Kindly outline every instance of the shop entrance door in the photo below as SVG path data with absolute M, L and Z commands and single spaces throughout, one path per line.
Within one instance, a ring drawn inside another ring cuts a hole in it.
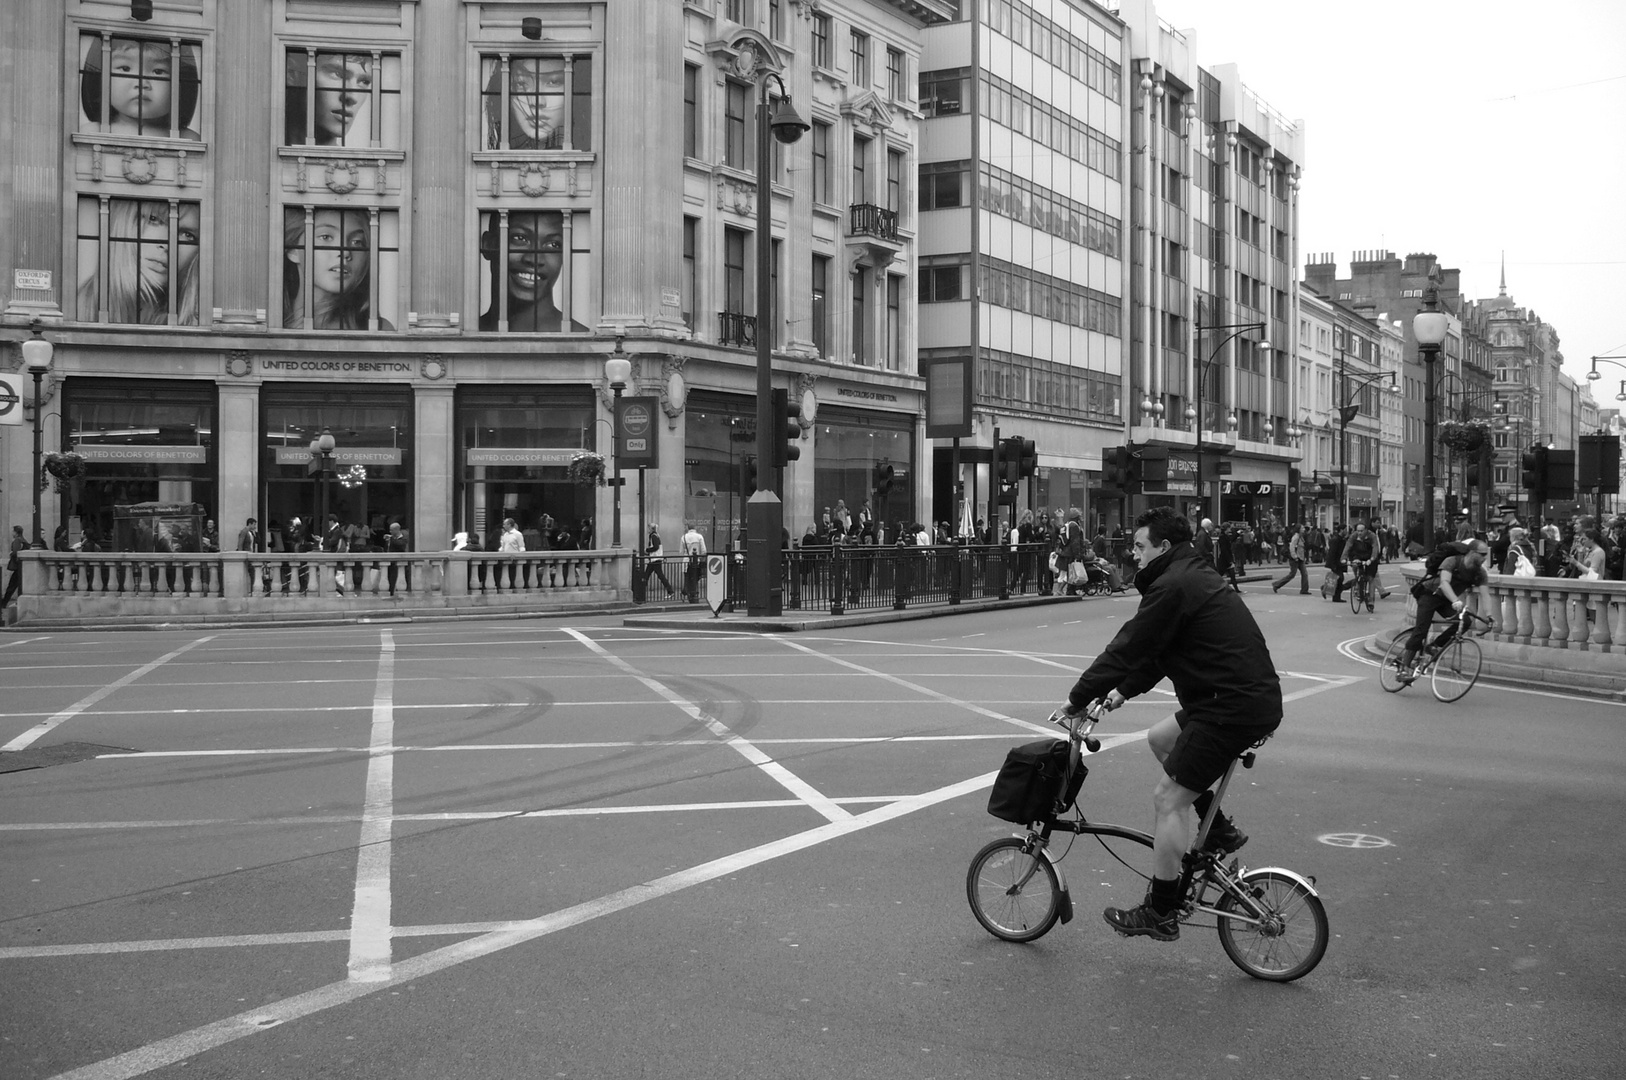
M 367 531 L 369 545 L 381 548 L 390 522 L 400 522 L 405 529 L 409 524 L 408 485 L 400 482 L 364 482 L 347 488 L 331 476 L 328 480 L 328 510 L 337 516 L 342 526 L 358 525 Z M 321 499 L 317 481 L 314 477 L 308 480 L 273 479 L 267 480 L 261 518 L 269 530 L 273 522 L 282 526 L 286 543 L 293 518 L 300 518 L 313 544 L 326 525 L 319 519 Z

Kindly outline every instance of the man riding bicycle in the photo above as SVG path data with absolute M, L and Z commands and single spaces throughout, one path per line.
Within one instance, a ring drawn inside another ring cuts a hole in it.
M 1075 683 L 1063 712 L 1073 716 L 1099 698 L 1112 710 L 1168 678 L 1182 707 L 1172 716 L 1159 721 L 1147 732 L 1148 744 L 1165 773 L 1153 793 L 1156 818 L 1151 890 L 1142 905 L 1128 910 L 1106 908 L 1103 918 L 1123 935 L 1177 940 L 1181 860 L 1192 842 L 1191 808 L 1205 815 L 1214 796 L 1209 789 L 1239 754 L 1272 734 L 1284 715 L 1280 683 L 1261 631 L 1239 594 L 1193 549 L 1191 523 L 1166 506 L 1139 515 L 1132 549 L 1141 567 L 1133 582 L 1143 598 L 1137 611 Z M 1226 816 L 1217 813 L 1204 844 L 1205 850 L 1224 855 L 1240 848 L 1248 839 Z
M 1416 656 L 1426 643 L 1428 631 L 1436 613 L 1444 611 L 1461 612 L 1466 605 L 1466 594 L 1471 590 L 1479 593 L 1481 614 L 1491 611 L 1491 596 L 1483 563 L 1489 552 L 1489 543 L 1482 539 L 1474 539 L 1441 559 L 1433 573 L 1427 574 L 1411 589 L 1416 601 L 1416 617 L 1400 661 L 1402 683 L 1410 683 L 1415 677 L 1414 667 Z M 1445 645 L 1457 631 L 1457 623 L 1450 621 L 1437 640 L 1436 644 Z M 1494 629 L 1494 619 L 1488 624 Z
M 1387 593 L 1376 580 L 1379 555 L 1375 537 L 1368 529 L 1366 522 L 1358 521 L 1344 548 L 1343 556 L 1351 574 L 1351 580 L 1346 584 L 1341 577 L 1334 596 L 1335 603 L 1342 600 L 1345 588 L 1356 588 L 1364 577 L 1373 577 L 1375 587 L 1386 597 Z

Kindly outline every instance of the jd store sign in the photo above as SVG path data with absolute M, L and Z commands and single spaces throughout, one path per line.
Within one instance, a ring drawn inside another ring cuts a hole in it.
M 1273 482 L 1259 481 L 1222 481 L 1222 493 L 1228 495 L 1269 497 L 1277 492 L 1278 485 Z

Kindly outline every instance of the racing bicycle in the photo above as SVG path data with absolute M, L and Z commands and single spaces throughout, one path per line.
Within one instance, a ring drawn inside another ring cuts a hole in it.
M 1493 625 L 1492 620 L 1465 608 L 1455 617 L 1446 621 L 1445 628 L 1417 654 L 1409 672 L 1402 662 L 1409 629 L 1398 634 L 1388 647 L 1379 670 L 1380 683 L 1385 692 L 1396 693 L 1416 680 L 1428 675 L 1433 694 L 1439 701 L 1447 703 L 1459 700 L 1474 686 L 1482 667 L 1482 650 L 1471 629 L 1477 624 L 1483 624 L 1485 633 Z
M 1244 972 L 1263 981 L 1289 982 L 1310 973 L 1322 959 L 1330 938 L 1328 918 L 1312 878 L 1278 867 L 1247 869 L 1236 859 L 1203 851 L 1203 845 L 1237 765 L 1251 769 L 1256 755 L 1250 750 L 1233 760 L 1222 777 L 1190 851 L 1182 858 L 1180 924 L 1214 926 L 1225 954 Z M 995 937 L 1012 942 L 1032 942 L 1073 917 L 1073 900 L 1059 864 L 1072 848 L 1071 839 L 1059 857 L 1050 849 L 1056 833 L 1095 837 L 1104 851 L 1142 880 L 1150 880 L 1119 853 L 1136 845 L 1151 849 L 1153 835 L 1120 825 L 1090 822 L 1065 793 L 1078 791 L 1077 770 L 1084 770 L 1081 747 L 1095 753 L 1100 744 L 1090 733 L 1106 710 L 1098 701 L 1076 717 L 1054 714 L 1049 720 L 1065 728 L 1070 745 L 1066 770 L 1050 813 L 1026 825 L 1025 832 L 992 841 L 974 856 L 965 879 L 968 900 L 976 920 Z M 1214 918 L 1214 923 L 1192 924 L 1198 916 Z M 1103 876 L 1087 865 L 1092 882 Z M 1076 817 L 1062 816 L 1076 809 Z

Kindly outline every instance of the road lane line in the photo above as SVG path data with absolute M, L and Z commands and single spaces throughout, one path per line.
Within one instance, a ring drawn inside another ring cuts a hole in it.
M 512 924 L 393 964 L 389 979 L 377 982 L 338 981 L 183 1032 L 61 1074 L 51 1080 L 129 1080 L 237 1040 L 514 947 L 851 834 L 989 787 L 997 774 L 996 770 L 947 786 L 683 870 L 539 917 Z
M 43 635 L 34 637 L 24 638 L 0 644 L 0 649 L 4 649 L 34 641 L 44 640 L 46 636 Z
M 1545 697 L 1590 704 L 1598 704 L 1626 709 L 1626 702 L 1589 695 L 1511 685 L 1496 681 L 1494 676 L 1482 675 L 1474 687 L 1511 693 Z M 1340 642 L 1336 648 L 1339 653 L 1349 659 L 1370 667 L 1381 667 L 1381 659 L 1367 656 L 1363 644 L 1374 635 L 1366 635 Z
M 644 674 L 629 663 L 605 649 L 578 630 L 567 628 L 567 632 L 587 648 L 641 683 L 701 724 L 763 772 L 833 823 L 850 820 L 852 815 L 833 801 L 750 742 L 657 680 Z
M 364 809 L 360 829 L 347 972 L 352 982 L 377 983 L 389 980 L 392 955 L 390 928 L 392 913 L 391 876 L 391 843 L 393 804 L 393 689 L 395 646 L 391 630 L 380 631 L 380 649 L 374 697 Z
M 215 635 L 209 635 L 187 644 L 102 687 L 91 694 L 32 728 L 0 747 L 0 752 L 22 750 L 61 724 L 83 712 L 119 689 L 196 647 L 214 639 Z

